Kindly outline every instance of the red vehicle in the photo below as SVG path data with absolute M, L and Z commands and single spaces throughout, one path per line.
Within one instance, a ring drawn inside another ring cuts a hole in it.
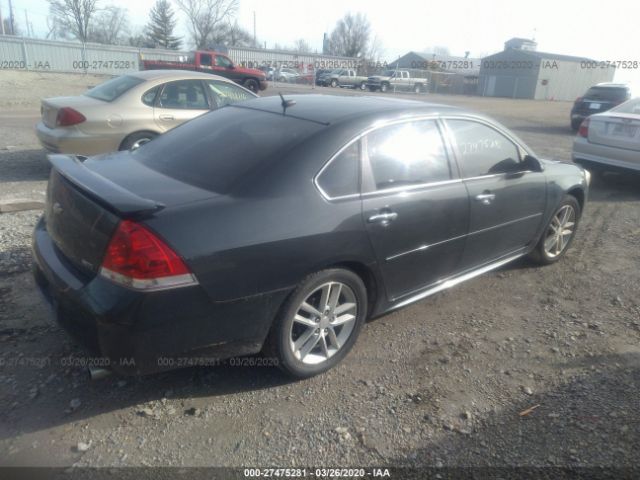
M 169 69 L 192 70 L 219 75 L 230 79 L 254 92 L 267 89 L 267 82 L 265 73 L 260 70 L 242 67 L 236 65 L 225 55 L 221 53 L 213 51 L 196 51 L 190 53 L 186 62 L 154 60 L 142 60 L 142 70 Z

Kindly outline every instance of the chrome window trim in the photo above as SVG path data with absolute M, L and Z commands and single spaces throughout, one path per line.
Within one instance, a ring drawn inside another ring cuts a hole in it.
M 437 113 L 411 115 L 386 121 L 380 121 L 375 123 L 361 132 L 346 143 L 327 160 L 313 178 L 313 183 L 321 195 L 328 201 L 335 201 L 355 198 L 359 198 L 366 194 L 362 194 L 361 185 L 358 186 L 359 193 L 333 197 L 329 196 L 325 190 L 323 190 L 319 183 L 319 178 L 324 171 L 344 150 L 370 133 L 381 128 L 397 124 L 414 121 L 429 120 L 434 120 L 437 122 L 441 115 Z M 361 145 L 360 158 L 360 171 L 362 174 L 363 151 L 364 149 Z M 400 187 L 382 190 L 374 192 L 367 192 L 367 194 L 384 192 L 388 190 L 395 190 Z M 446 146 L 446 139 L 441 130 L 441 135 L 443 135 L 443 146 Z M 421 185 L 421 186 L 430 185 L 430 183 Z M 417 188 L 420 186 L 410 186 Z M 431 182 L 435 184 L 440 182 Z

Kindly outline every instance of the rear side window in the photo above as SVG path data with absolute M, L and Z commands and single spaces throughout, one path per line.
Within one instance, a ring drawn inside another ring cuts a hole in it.
M 409 122 L 382 128 L 374 131 L 367 136 L 367 155 L 376 189 L 381 190 L 406 185 L 430 183 L 452 179 L 447 157 L 439 130 L 434 120 L 423 121 Z
M 606 87 L 591 87 L 587 92 L 584 97 L 586 99 L 592 100 L 613 101 L 618 102 L 626 100 L 628 95 L 628 92 L 626 88 Z
M 340 197 L 359 193 L 360 142 L 356 141 L 346 148 L 327 165 L 319 176 L 317 182 L 322 191 L 330 198 Z
M 144 104 L 148 106 L 154 106 L 155 100 L 158 93 L 160 89 L 160 86 L 157 86 L 153 88 L 144 93 L 141 99 Z
M 506 137 L 496 130 L 478 122 L 463 120 L 446 120 L 455 137 L 460 157 L 460 165 L 464 177 L 469 178 L 487 175 L 517 171 L 521 166 L 519 152 L 517 146 Z
M 271 163 L 280 159 L 297 144 L 323 127 L 315 123 L 277 114 L 235 106 L 229 106 L 200 116 L 161 135 L 132 152 L 133 157 L 148 167 L 161 173 L 189 184 L 215 192 L 225 194 L 255 171 L 269 169 Z
M 145 81 L 144 79 L 132 76 L 120 76 L 99 85 L 87 91 L 84 95 L 89 97 L 108 102 L 110 102 L 116 99 L 129 90 Z
M 208 101 L 205 95 L 201 80 L 182 80 L 165 84 L 160 95 L 159 104 L 160 108 L 179 109 L 209 109 Z

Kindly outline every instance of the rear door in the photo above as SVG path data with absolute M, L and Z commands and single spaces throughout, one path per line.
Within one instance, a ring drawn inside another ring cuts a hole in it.
M 178 80 L 180 81 L 169 82 L 163 85 L 161 90 L 155 101 L 154 112 L 154 120 L 162 132 L 167 131 L 210 110 L 210 106 L 208 98 L 205 92 L 203 82 L 199 80 Z
M 459 167 L 470 198 L 470 225 L 461 265 L 465 269 L 470 269 L 512 253 L 520 251 L 533 240 L 540 225 L 546 205 L 546 178 L 543 172 L 531 172 L 523 162 L 521 148 L 503 132 L 480 120 L 450 118 L 445 121 L 450 132 Z
M 408 121 L 382 127 L 366 135 L 363 140 L 363 219 L 383 275 L 388 297 L 393 300 L 433 284 L 457 271 L 464 246 L 464 238 L 468 228 L 469 202 L 466 189 L 451 166 L 437 120 Z

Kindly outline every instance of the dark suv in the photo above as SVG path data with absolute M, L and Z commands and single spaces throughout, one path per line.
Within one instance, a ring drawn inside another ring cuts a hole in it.
M 633 97 L 629 85 L 612 83 L 600 83 L 589 88 L 583 96 L 576 99 L 572 108 L 570 117 L 571 127 L 576 132 L 584 119 L 593 114 L 607 111 Z

